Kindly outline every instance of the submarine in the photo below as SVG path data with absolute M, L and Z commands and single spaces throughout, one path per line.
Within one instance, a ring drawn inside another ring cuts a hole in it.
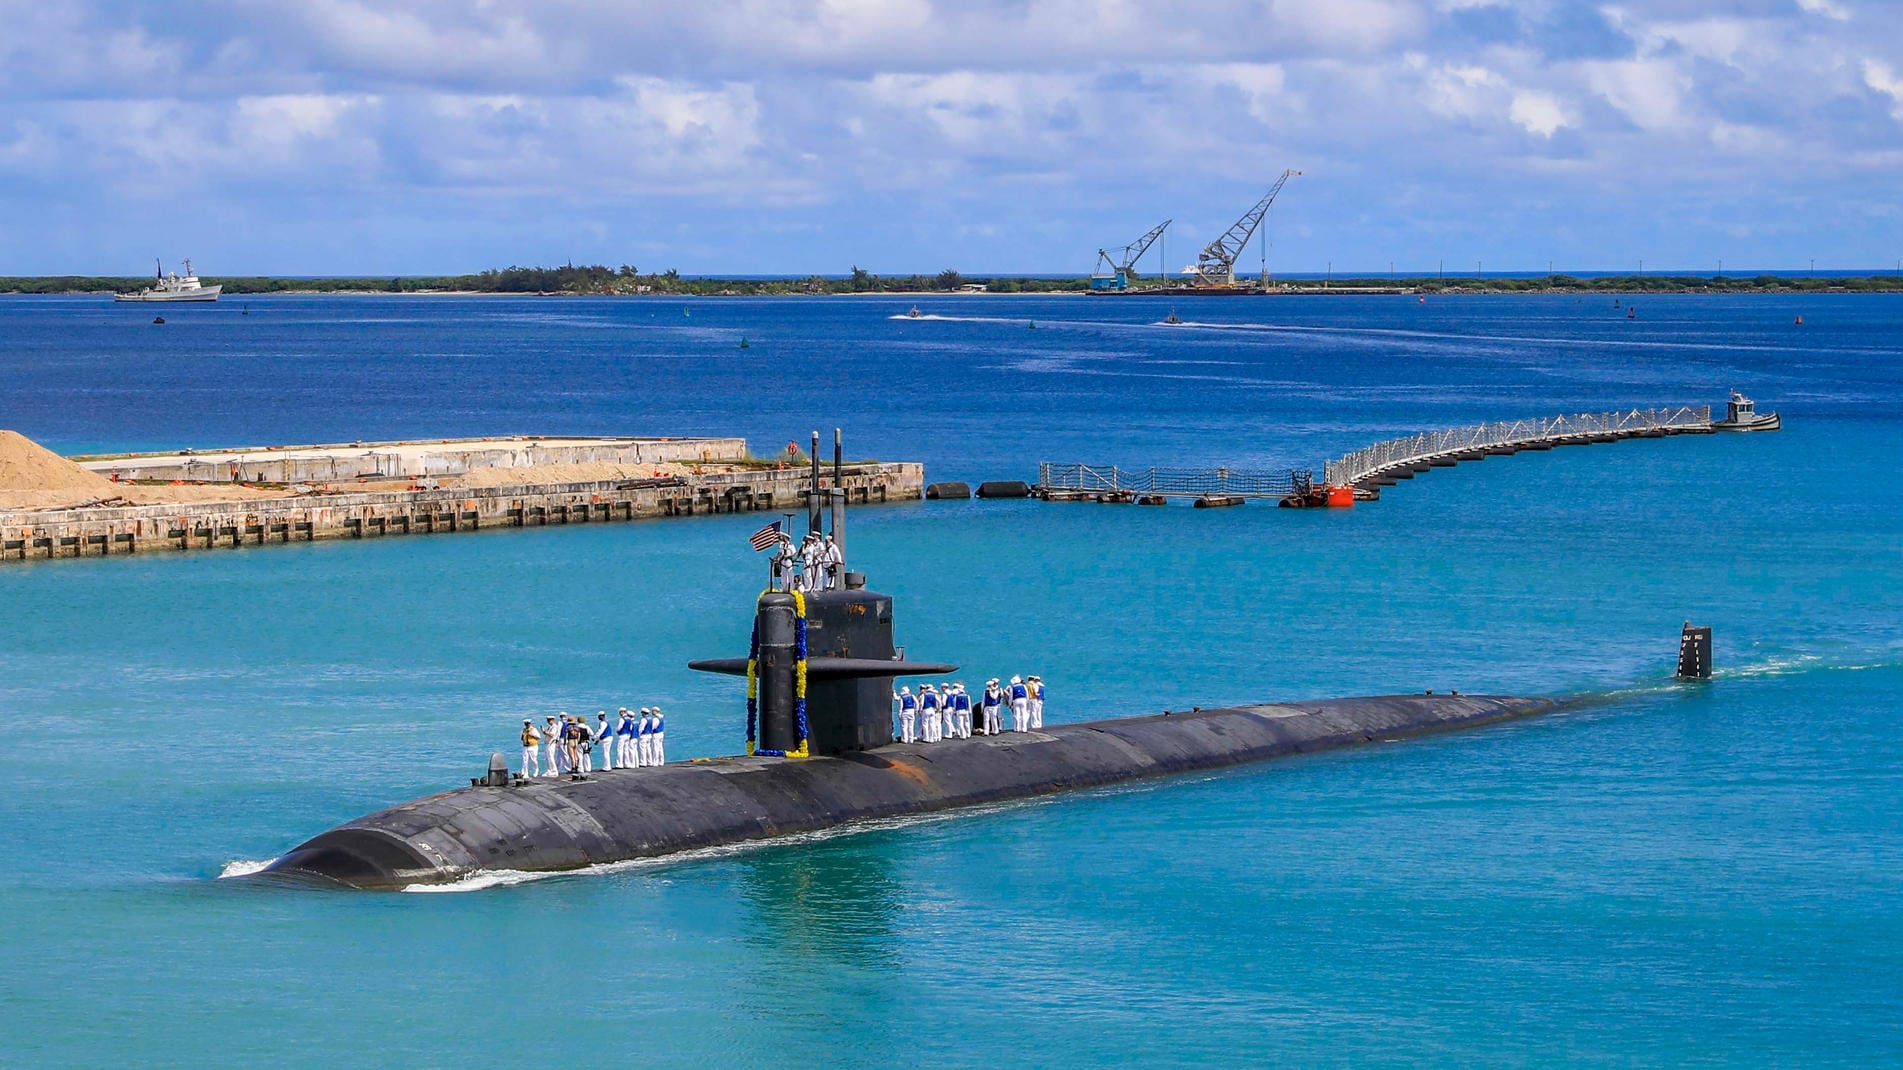
M 1548 698 L 1427 694 L 1279 702 L 1105 719 L 922 744 L 893 741 L 892 690 L 896 678 L 954 673 L 956 665 L 908 659 L 895 643 L 893 599 L 866 588 L 865 577 L 840 561 L 828 590 L 788 590 L 776 575 L 756 601 L 748 655 L 693 661 L 690 669 L 747 678 L 745 754 L 560 778 L 512 776 L 499 753 L 471 784 L 366 815 L 301 842 L 248 879 L 374 890 L 449 883 L 490 871 L 553 872 L 771 839 L 855 823 L 937 812 L 1258 762 L 1272 758 L 1473 727 L 1546 712 L 1556 705 Z M 814 432 L 807 531 L 822 532 L 822 500 L 830 501 L 831 532 L 843 558 L 846 502 L 840 476 L 841 436 L 835 429 L 832 487 L 822 488 L 818 432 Z

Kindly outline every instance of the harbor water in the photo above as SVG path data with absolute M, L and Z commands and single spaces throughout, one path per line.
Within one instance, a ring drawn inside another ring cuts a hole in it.
M 760 454 L 842 425 L 849 455 L 926 462 L 928 479 L 1033 478 L 1038 461 L 1304 468 L 1386 436 L 1509 417 L 1711 403 L 1737 388 L 1785 418 L 1779 434 L 1691 436 L 1521 454 L 1426 473 L 1350 510 L 1193 509 L 1027 502 L 926 502 L 854 510 L 848 556 L 896 605 L 907 654 L 962 665 L 961 679 L 1041 673 L 1055 722 L 1266 700 L 1444 689 L 1585 699 L 1544 719 L 1192 777 L 563 876 L 486 876 L 434 894 L 318 892 L 224 880 L 351 816 L 468 782 L 530 715 L 663 705 L 673 760 L 743 747 L 741 686 L 685 670 L 689 658 L 740 655 L 766 563 L 745 544 L 761 514 L 0 565 L 0 719 L 8 784 L 0 803 L 0 1065 L 449 1066 L 494 1059 L 663 1065 L 1550 1064 L 1896 1064 L 1903 1052 L 1903 488 L 1903 297 L 1642 296 L 1634 320 L 1608 296 L 1186 298 L 1172 306 L 1144 299 L 993 297 L 668 300 L 274 296 L 169 310 L 164 326 L 102 297 L 0 298 L 0 422 L 64 453 L 502 434 L 745 434 Z M 1678 630 L 1686 619 L 1716 628 L 1717 678 L 1673 683 Z

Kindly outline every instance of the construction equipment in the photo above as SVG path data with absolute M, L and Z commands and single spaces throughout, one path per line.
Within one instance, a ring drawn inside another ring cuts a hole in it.
M 1302 172 L 1291 169 L 1284 171 L 1265 196 L 1220 237 L 1205 247 L 1199 255 L 1192 282 L 1197 287 L 1235 287 L 1234 263 L 1244 250 L 1248 241 L 1262 221 L 1276 197 L 1290 177 L 1299 176 Z
M 1105 269 L 1094 272 L 1090 280 L 1090 289 L 1095 290 L 1123 290 L 1128 288 L 1131 278 L 1135 277 L 1135 265 L 1147 251 L 1165 232 L 1171 221 L 1165 220 L 1135 241 L 1125 246 L 1118 258 L 1113 258 L 1105 249 L 1099 248 L 1098 265 Z

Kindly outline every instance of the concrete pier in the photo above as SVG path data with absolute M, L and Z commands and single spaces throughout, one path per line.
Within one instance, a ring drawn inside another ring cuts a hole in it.
M 172 551 L 190 552 L 333 539 L 356 539 L 768 510 L 802 509 L 809 491 L 808 472 L 794 466 L 738 465 L 747 455 L 743 439 L 623 440 L 561 440 L 448 443 L 390 443 L 86 459 L 83 464 L 100 472 L 168 476 L 193 458 L 250 478 L 256 475 L 307 476 L 317 469 L 347 471 L 352 463 L 376 466 L 376 476 L 430 480 L 431 476 L 392 473 L 381 458 L 397 457 L 414 472 L 431 471 L 452 477 L 497 460 L 516 460 L 522 452 L 566 451 L 566 455 L 541 458 L 535 464 L 629 463 L 626 453 L 639 453 L 641 464 L 698 464 L 705 455 L 720 470 L 628 479 L 536 483 L 536 467 L 502 463 L 491 467 L 521 468 L 523 482 L 492 486 L 354 490 L 349 486 L 286 497 L 141 505 L 104 503 L 72 508 L 0 510 L 0 561 Z M 838 482 L 853 505 L 921 499 L 924 482 L 923 466 L 916 463 L 859 463 L 844 466 Z M 829 468 L 821 481 L 826 492 L 835 485 Z

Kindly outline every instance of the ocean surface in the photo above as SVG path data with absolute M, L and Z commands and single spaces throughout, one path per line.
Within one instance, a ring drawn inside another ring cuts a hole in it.
M 745 434 L 760 454 L 842 425 L 850 455 L 924 461 L 931 479 L 1032 478 L 1038 461 L 1308 467 L 1382 437 L 1480 420 L 1721 401 L 1734 386 L 1785 416 L 1782 433 L 1674 438 L 1520 455 L 1428 473 L 1352 510 L 1190 509 L 978 501 L 857 508 L 850 518 L 853 565 L 898 599 L 899 639 L 914 655 L 962 664 L 964 680 L 1036 671 L 1049 680 L 1053 721 L 1240 702 L 1433 689 L 1592 697 L 1568 713 L 1482 730 L 677 860 L 416 894 L 324 893 L 221 880 L 357 814 L 467 781 L 530 714 L 663 704 L 675 759 L 742 748 L 743 698 L 734 681 L 687 672 L 688 658 L 740 654 L 764 564 L 745 545 L 757 515 L 0 566 L 0 1066 L 462 1066 L 485 1062 L 674 1066 L 1531 1065 L 1897 1065 L 1903 1058 L 1903 363 L 1903 296 L 1644 296 L 1632 320 L 1607 297 L 1531 296 L 1183 299 L 979 297 L 884 298 L 668 300 L 281 296 L 151 312 L 94 297 L 0 298 L 0 422 L 64 452 L 513 433 Z M 1716 627 L 1718 678 L 1696 686 L 1670 681 L 1681 622 Z

